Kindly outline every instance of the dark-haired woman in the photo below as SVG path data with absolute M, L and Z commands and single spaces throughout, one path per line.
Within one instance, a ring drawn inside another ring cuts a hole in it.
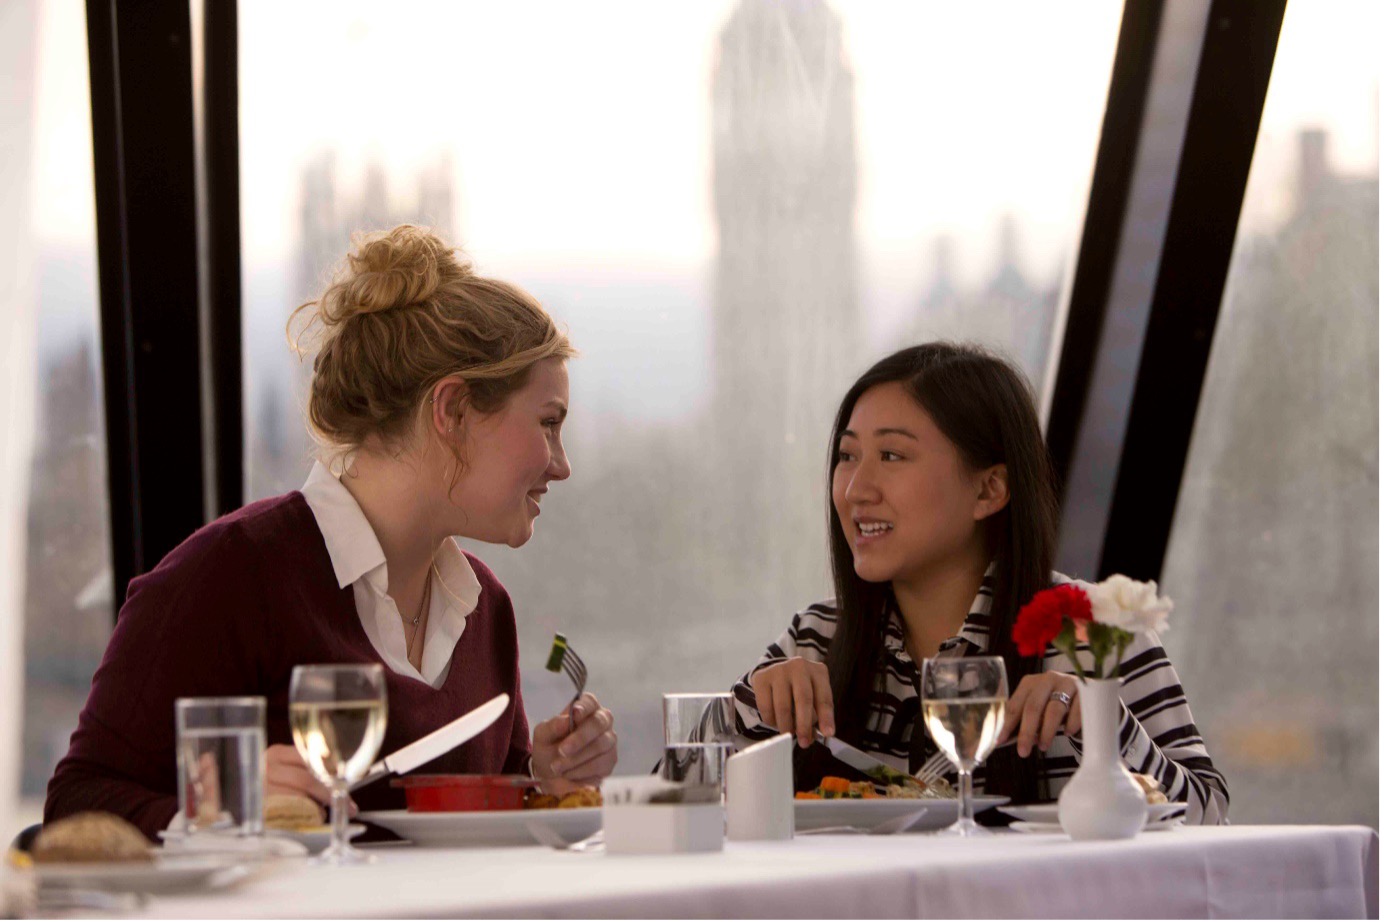
M 1044 657 L 1020 657 L 1010 636 L 1017 612 L 1038 590 L 1069 579 L 1051 571 L 1056 539 L 1056 501 L 1051 467 L 1028 385 L 1009 364 L 977 348 L 934 342 L 899 351 L 874 365 L 847 391 L 835 420 L 830 459 L 830 540 L 836 599 L 808 606 L 734 688 L 742 733 L 754 739 L 789 730 L 807 748 L 815 730 L 839 737 L 899 769 L 915 771 L 937 751 L 920 718 L 919 666 L 926 657 L 995 654 L 1004 658 L 1012 692 L 1000 746 L 977 773 L 976 788 L 1021 802 L 1052 801 L 1081 761 L 1078 683 L 1064 657 L 1050 646 Z M 1121 753 L 1129 769 L 1156 777 L 1171 801 L 1187 801 L 1187 822 L 1220 823 L 1227 817 L 1227 783 L 1210 760 L 1173 667 L 1153 634 L 1139 636 L 1122 657 Z

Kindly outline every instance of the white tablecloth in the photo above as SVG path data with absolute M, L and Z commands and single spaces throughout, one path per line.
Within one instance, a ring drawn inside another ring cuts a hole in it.
M 296 861 L 220 892 L 154 899 L 145 910 L 152 917 L 882 917 L 1377 917 L 1378 836 L 1365 827 L 1240 827 L 1158 831 L 1116 843 L 1075 843 L 1063 836 L 1005 833 L 983 840 L 950 840 L 923 836 L 803 836 L 786 843 L 728 843 L 722 853 L 670 856 L 613 856 L 538 848 L 470 849 L 381 848 L 375 865 L 342 869 L 307 866 Z

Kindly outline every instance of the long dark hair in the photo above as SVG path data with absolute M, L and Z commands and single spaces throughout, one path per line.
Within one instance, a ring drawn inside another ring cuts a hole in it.
M 1042 657 L 1020 657 L 1010 635 L 1019 608 L 1050 583 L 1056 540 L 1057 506 L 1053 471 L 1029 387 L 1021 374 L 1005 361 L 975 346 L 938 342 L 908 347 L 877 362 L 856 381 L 841 401 L 831 438 L 828 486 L 830 548 L 838 613 L 835 633 L 826 656 L 840 737 L 850 742 L 860 742 L 892 595 L 890 583 L 869 583 L 855 573 L 852 551 L 830 496 L 840 438 L 860 397 L 872 386 L 900 382 L 974 470 L 1004 463 L 1007 469 L 1010 498 L 1006 507 L 986 520 L 988 548 L 994 565 L 989 654 L 1003 657 L 1012 691 L 1022 677 L 1040 671 Z M 1018 760 L 1012 747 L 1003 747 L 986 760 L 986 792 L 1007 794 L 1020 803 L 1046 798 L 1033 759 Z

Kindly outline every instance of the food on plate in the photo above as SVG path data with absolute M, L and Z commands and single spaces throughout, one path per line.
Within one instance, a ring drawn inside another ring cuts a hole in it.
M 1154 777 L 1144 774 L 1133 773 L 1134 779 L 1140 786 L 1145 796 L 1147 803 L 1152 805 L 1169 803 L 1168 798 L 1162 791 L 1160 782 Z
M 558 804 L 558 809 L 596 807 L 602 806 L 602 797 L 599 791 L 593 787 L 583 787 L 562 797 Z
M 602 806 L 603 800 L 599 790 L 593 787 L 582 787 L 560 797 L 535 790 L 527 792 L 524 805 L 524 809 L 570 809 Z
M 126 820 L 106 812 L 83 812 L 45 825 L 34 841 L 31 852 L 34 863 L 79 862 L 138 862 L 151 860 L 150 844 L 143 834 Z
M 554 795 L 548 794 L 535 790 L 530 790 L 526 795 L 524 805 L 524 809 L 556 809 L 561 799 Z
M 303 795 L 287 794 L 274 794 L 265 797 L 264 808 L 264 824 L 267 829 L 298 831 L 323 825 L 324 821 L 323 811 L 315 801 Z
M 869 781 L 852 782 L 847 779 L 833 776 L 824 777 L 816 789 L 797 793 L 794 798 L 801 800 L 836 799 L 954 799 L 955 795 L 948 783 L 940 779 L 927 785 L 916 779 L 899 773 L 893 776 L 898 779 L 899 783 L 882 784 Z

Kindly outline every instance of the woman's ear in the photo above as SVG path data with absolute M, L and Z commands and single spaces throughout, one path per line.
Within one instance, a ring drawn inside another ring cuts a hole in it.
M 1010 499 L 1007 466 L 999 463 L 980 472 L 978 481 L 977 498 L 974 510 L 975 521 L 981 521 L 1000 511 L 1006 507 Z
M 445 378 L 434 385 L 429 401 L 428 419 L 430 428 L 444 440 L 452 439 L 463 424 L 469 395 L 465 382 L 461 377 L 453 375 Z

